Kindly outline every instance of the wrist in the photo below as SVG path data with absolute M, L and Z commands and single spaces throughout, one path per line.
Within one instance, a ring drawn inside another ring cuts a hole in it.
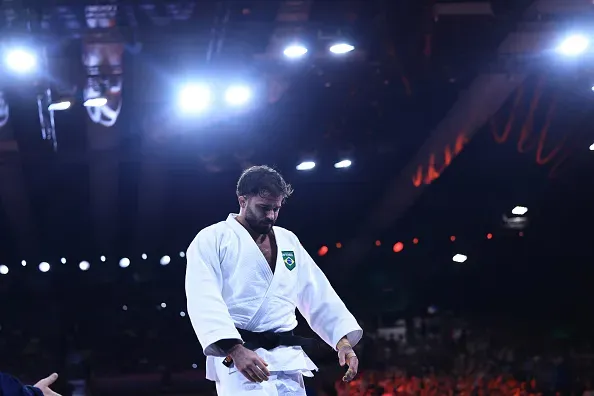
M 337 344 L 336 349 L 339 350 L 343 348 L 348 347 L 352 348 L 351 344 L 350 343 L 346 337 L 342 337 Z
M 239 343 L 230 348 L 227 352 L 227 354 L 229 357 L 230 355 L 232 359 L 237 352 L 238 351 L 244 348 L 243 344 Z

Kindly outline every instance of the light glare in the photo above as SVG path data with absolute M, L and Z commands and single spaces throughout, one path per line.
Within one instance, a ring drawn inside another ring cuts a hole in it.
M 235 86 L 228 88 L 225 94 L 225 99 L 227 103 L 233 106 L 237 106 L 246 104 L 250 100 L 252 95 L 250 89 L 244 86 Z
M 589 45 L 589 41 L 588 38 L 582 35 L 573 35 L 566 38 L 557 48 L 558 52 L 566 56 L 575 56 L 580 55 L 586 51 Z
M 160 264 L 164 266 L 169 264 L 171 260 L 171 259 L 168 255 L 164 256 L 160 259 Z
M 451 259 L 455 262 L 462 263 L 466 261 L 467 260 L 467 256 L 461 254 L 457 254 Z
M 21 74 L 31 73 L 37 66 L 37 61 L 36 56 L 32 53 L 28 51 L 21 49 L 16 49 L 9 52 L 6 57 L 6 64 L 8 68 L 14 72 Z
M 9 270 L 9 268 L 5 265 L 0 265 L 0 275 L 4 275 L 8 274 Z
M 45 262 L 43 262 L 39 264 L 39 270 L 44 273 L 45 273 L 49 271 L 51 267 L 49 263 Z
M 82 261 L 81 263 L 80 261 L 79 268 L 83 271 L 87 271 L 90 267 L 90 263 L 86 261 Z
M 299 58 L 305 55 L 308 51 L 309 50 L 305 47 L 300 45 L 292 45 L 285 48 L 284 52 L 283 52 L 286 57 L 291 58 Z
M 119 262 L 119 266 L 122 268 L 127 268 L 130 264 L 130 260 L 127 258 L 122 258 Z
M 526 214 L 528 210 L 528 208 L 521 206 L 517 206 L 512 210 L 512 214 L 519 216 L 522 216 Z
M 211 99 L 211 93 L 208 87 L 200 85 L 189 85 L 181 90 L 179 97 L 179 105 L 181 109 L 185 112 L 189 112 L 191 113 L 204 111 L 210 105 Z
M 298 165 L 297 165 L 296 169 L 300 171 L 310 170 L 314 169 L 316 165 L 315 162 L 311 161 L 306 161 L 304 162 L 303 162 Z
M 48 111 L 63 111 L 69 109 L 71 106 L 71 102 L 69 101 L 62 101 L 64 102 L 59 102 L 50 104 L 48 107 Z
M 330 47 L 330 52 L 334 53 L 335 54 L 345 54 L 354 50 L 355 47 L 349 44 L 344 43 L 340 43 L 334 45 Z
M 349 160 L 342 160 L 342 161 L 335 163 L 334 166 L 337 169 L 347 168 L 351 166 L 352 164 L 353 163 Z
M 102 107 L 106 105 L 108 101 L 107 100 L 106 98 L 92 98 L 94 99 L 89 99 L 84 102 L 84 107 Z

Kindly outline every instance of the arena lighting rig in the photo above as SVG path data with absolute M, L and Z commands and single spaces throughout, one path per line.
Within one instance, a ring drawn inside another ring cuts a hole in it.
M 138 19 L 146 19 L 155 23 L 178 21 L 189 22 L 201 12 L 198 2 L 191 1 L 183 5 L 171 3 L 161 15 L 156 11 L 137 5 L 100 4 L 90 5 L 83 4 L 38 10 L 30 10 L 8 6 L 7 13 L 12 19 L 0 26 L 3 33 L 1 42 L 2 72 L 6 73 L 5 85 L 18 88 L 22 84 L 34 84 L 36 89 L 38 113 L 43 139 L 51 142 L 54 150 L 58 148 L 54 115 L 55 111 L 66 111 L 77 105 L 85 106 L 91 122 L 109 128 L 117 122 L 122 106 L 122 91 L 124 75 L 123 54 L 126 48 L 134 55 L 143 50 L 140 42 L 128 43 L 118 24 L 121 20 L 128 33 L 131 25 L 135 31 L 135 38 L 142 39 L 141 28 L 137 23 Z M 254 61 L 283 60 L 289 65 L 314 57 L 319 60 L 321 53 L 326 53 L 325 57 L 340 58 L 356 50 L 355 46 L 340 33 L 315 37 L 303 27 L 307 24 L 306 12 L 300 8 L 283 6 L 279 8 L 275 24 L 276 29 L 266 54 L 254 54 Z M 245 108 L 257 100 L 256 84 L 241 82 L 224 86 L 214 86 L 200 77 L 180 87 L 177 96 L 177 106 L 182 116 L 194 116 L 207 117 L 210 109 L 223 107 L 230 111 Z M 47 54 L 48 48 L 56 48 L 55 39 L 57 34 L 82 41 L 83 65 L 86 71 L 86 81 L 82 84 L 65 81 L 56 75 L 52 75 L 52 65 Z M 226 27 L 217 22 L 212 28 L 208 49 L 205 54 L 204 63 L 208 64 L 217 58 L 226 38 L 224 31 Z M 7 86 L 0 86 L 0 125 L 9 118 L 9 103 L 3 90 Z M 250 9 L 242 9 L 244 15 L 250 15 Z M 64 26 L 63 19 L 68 19 L 68 26 Z M 219 70 L 219 79 L 226 78 Z
M 513 218 L 521 220 L 526 220 L 526 215 L 528 208 L 521 206 L 517 206 L 512 210 Z M 452 257 L 452 261 L 458 263 L 465 263 L 468 259 L 468 255 L 458 252 Z M 132 263 L 131 259 L 127 257 L 123 257 L 117 261 L 118 265 L 123 269 L 130 267 Z M 49 262 L 43 261 L 37 267 L 40 272 L 45 273 L 50 272 L 52 266 Z M 399 241 L 392 245 L 392 252 L 399 253 L 405 249 L 405 242 Z M 80 270 L 85 272 L 91 269 L 91 263 L 85 259 L 77 263 Z M 172 259 L 170 255 L 165 255 L 159 258 L 160 266 L 166 266 L 172 263 Z M 327 255 L 330 251 L 329 246 L 323 245 L 317 251 L 318 256 L 322 257 Z M 10 272 L 10 268 L 4 264 L 0 266 L 0 275 L 8 275 Z M 146 253 L 142 253 L 139 258 L 143 261 L 150 259 Z M 420 241 L 416 237 L 411 240 L 412 245 L 419 245 Z M 101 255 L 98 259 L 104 263 L 109 261 L 106 256 Z M 493 239 L 493 233 L 488 233 L 484 236 L 488 241 Z M 374 242 L 375 247 L 378 248 L 382 246 L 382 242 L 379 239 Z M 335 249 L 341 249 L 344 247 L 340 241 L 335 244 Z M 59 260 L 62 265 L 66 265 L 68 261 L 64 256 Z M 27 267 L 29 263 L 25 260 L 21 260 L 21 267 Z M 186 257 L 185 252 L 182 251 L 177 254 L 182 259 Z M 448 237 L 453 244 L 457 239 L 455 235 Z M 523 232 L 519 231 L 518 236 L 523 236 Z

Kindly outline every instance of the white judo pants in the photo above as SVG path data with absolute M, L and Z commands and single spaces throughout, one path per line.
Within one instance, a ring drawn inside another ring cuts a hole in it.
M 268 380 L 261 383 L 255 383 L 246 379 L 239 371 L 225 375 L 219 375 L 219 381 L 216 382 L 217 396 L 306 396 L 303 375 L 299 372 L 272 372 Z

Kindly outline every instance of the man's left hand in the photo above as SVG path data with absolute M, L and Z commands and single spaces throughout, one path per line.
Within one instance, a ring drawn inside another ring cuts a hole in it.
M 339 363 L 341 367 L 348 365 L 348 369 L 343 377 L 343 382 L 349 382 L 354 379 L 357 374 L 358 370 L 358 359 L 353 349 L 350 345 L 344 345 L 339 348 L 338 353 Z

